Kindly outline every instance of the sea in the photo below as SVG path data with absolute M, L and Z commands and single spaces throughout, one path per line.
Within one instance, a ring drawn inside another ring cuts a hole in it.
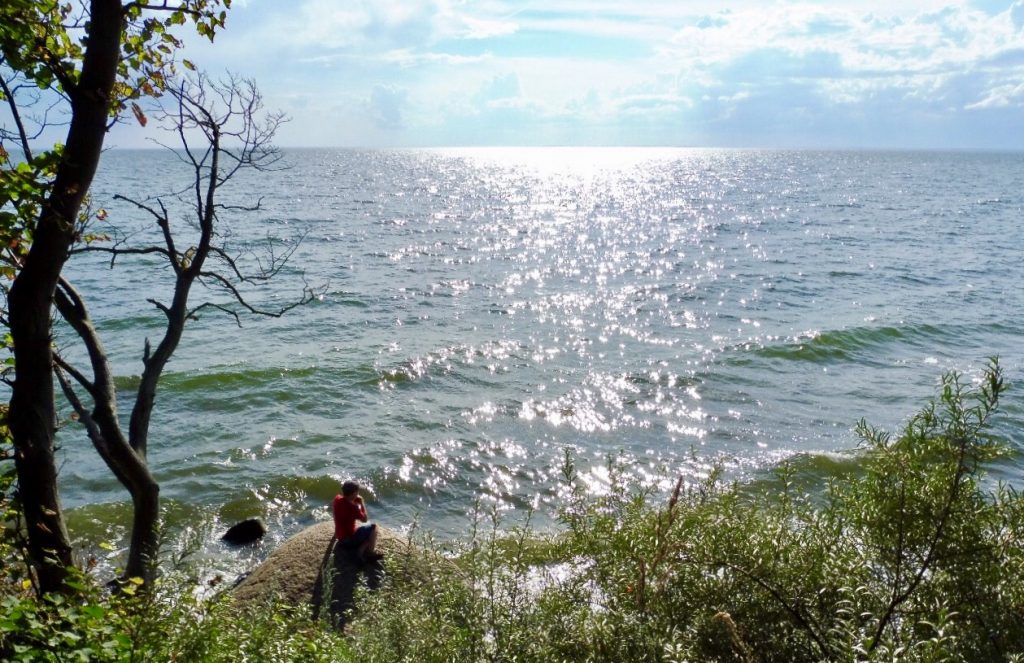
M 423 530 L 444 541 L 464 537 L 476 514 L 498 512 L 502 525 L 557 529 L 568 457 L 584 490 L 598 496 L 617 481 L 663 490 L 680 476 L 690 485 L 720 467 L 728 481 L 768 481 L 783 463 L 815 482 L 856 470 L 861 446 L 853 428 L 861 420 L 895 432 L 935 394 L 944 371 L 975 381 L 988 358 L 997 356 L 1010 384 L 993 429 L 1014 453 L 990 468 L 989 481 L 1023 485 L 1024 428 L 1024 152 L 591 148 L 396 149 L 288 149 L 268 172 L 240 171 L 218 191 L 217 243 L 232 260 L 210 262 L 257 312 L 274 313 L 309 298 L 279 317 L 251 312 L 211 276 L 191 294 L 197 312 L 160 382 L 147 459 L 162 489 L 168 554 L 191 554 L 216 572 L 243 570 L 300 529 L 330 518 L 328 504 L 346 478 L 363 484 L 371 518 L 399 531 Z M 84 251 L 71 256 L 65 274 L 84 295 L 114 369 L 126 427 L 146 345 L 160 341 L 164 314 L 152 303 L 167 301 L 174 277 L 158 255 Z M 163 241 L 153 216 L 121 195 L 156 211 L 166 206 L 179 251 L 196 244 L 193 175 L 178 153 L 155 150 L 105 152 L 90 198 L 92 247 L 159 247 Z M 82 549 L 115 564 L 127 541 L 129 497 L 92 448 L 65 405 L 59 434 L 61 491 L 72 534 Z M 249 516 L 263 519 L 270 529 L 264 543 L 239 551 L 219 542 L 225 527 Z M 58 327 L 55 342 L 70 359 L 84 358 L 72 334 Z

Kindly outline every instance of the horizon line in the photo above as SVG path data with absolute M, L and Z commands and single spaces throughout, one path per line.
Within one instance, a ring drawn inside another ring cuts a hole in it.
M 615 145 L 580 145 L 562 144 L 540 145 L 452 145 L 273 145 L 279 150 L 378 150 L 382 151 L 439 150 L 541 150 L 549 149 L 612 150 L 687 150 L 788 151 L 797 152 L 820 151 L 906 152 L 1000 152 L 1005 153 L 1024 152 L 1024 146 L 995 147 L 991 146 L 780 146 L 672 145 Z M 180 148 L 158 145 L 134 146 L 110 145 L 104 147 L 103 151 L 143 151 L 176 150 Z

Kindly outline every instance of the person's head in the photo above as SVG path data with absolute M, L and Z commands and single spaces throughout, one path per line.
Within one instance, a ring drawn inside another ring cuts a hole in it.
M 345 481 L 342 486 L 342 496 L 346 498 L 351 498 L 357 495 L 360 487 L 358 483 L 354 481 Z

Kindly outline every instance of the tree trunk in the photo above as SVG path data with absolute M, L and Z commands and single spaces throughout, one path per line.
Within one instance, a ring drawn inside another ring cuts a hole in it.
M 124 487 L 129 491 L 133 502 L 133 527 L 125 573 L 126 577 L 140 577 L 149 585 L 155 577 L 154 561 L 158 552 L 159 486 L 148 469 L 144 447 L 134 448 L 123 435 L 117 414 L 117 399 L 106 353 L 90 317 L 85 303 L 75 288 L 62 277 L 55 293 L 55 304 L 62 317 L 78 334 L 88 352 L 93 373 L 91 395 L 94 401 L 93 411 L 87 412 L 68 384 L 62 380 L 66 395 L 80 417 L 97 452 Z M 157 376 L 149 376 L 155 390 Z M 147 382 L 147 373 L 144 372 L 142 383 Z
M 104 141 L 123 28 L 122 6 L 118 0 L 91 0 L 89 36 L 78 86 L 67 91 L 72 101 L 72 114 L 63 160 L 58 168 L 53 188 L 34 231 L 32 247 L 10 290 L 8 301 L 11 334 L 14 342 L 15 374 L 10 406 L 9 423 L 15 447 L 19 488 L 28 529 L 29 551 L 36 566 L 42 592 L 58 591 L 72 561 L 70 543 L 64 523 L 57 491 L 54 440 L 56 412 L 53 381 L 50 318 L 55 287 L 75 236 L 77 216 L 96 170 Z
M 42 433 L 39 439 L 26 444 L 22 441 L 15 454 L 15 465 L 19 480 L 19 496 L 21 500 L 23 513 L 28 529 L 29 555 L 34 565 L 41 590 L 49 592 L 60 588 L 66 575 L 66 567 L 72 563 L 70 542 L 63 520 L 57 489 L 56 472 L 52 443 L 46 443 L 47 424 L 37 418 L 38 412 L 29 412 L 13 399 L 9 419 L 12 433 L 16 441 L 19 435 L 15 431 L 35 430 Z M 52 429 L 52 420 L 48 427 Z
M 141 480 L 130 490 L 133 502 L 133 518 L 130 547 L 124 574 L 127 578 L 143 578 L 146 587 L 151 587 L 156 574 L 157 557 L 159 545 L 158 529 L 159 521 L 159 485 L 146 471 L 144 477 L 132 477 Z

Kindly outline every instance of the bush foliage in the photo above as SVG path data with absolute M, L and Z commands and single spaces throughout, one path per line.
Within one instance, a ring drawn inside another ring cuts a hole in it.
M 678 481 L 669 496 L 613 479 L 610 493 L 595 498 L 580 489 L 570 456 L 563 470 L 568 495 L 561 516 L 565 526 L 556 535 L 541 535 L 526 525 L 507 532 L 496 515 L 477 514 L 469 538 L 455 543 L 459 573 L 449 563 L 407 569 L 401 556 L 388 560 L 389 576 L 382 590 L 361 593 L 346 635 L 285 606 L 241 615 L 226 596 L 200 600 L 189 587 L 167 582 L 150 591 L 107 595 L 82 578 L 68 595 L 39 598 L 18 571 L 15 543 L 8 537 L 4 551 L 4 583 L 0 592 L 0 654 L 13 660 L 210 661 L 916 661 L 1024 660 L 1024 503 L 1015 489 L 983 483 L 983 466 L 1008 450 L 986 432 L 1005 384 L 994 362 L 974 386 L 953 372 L 944 376 L 940 395 L 893 436 L 862 423 L 857 428 L 864 447 L 858 474 L 807 490 L 792 465 L 780 465 L 773 480 L 747 485 L 724 482 L 717 472 L 695 484 Z

